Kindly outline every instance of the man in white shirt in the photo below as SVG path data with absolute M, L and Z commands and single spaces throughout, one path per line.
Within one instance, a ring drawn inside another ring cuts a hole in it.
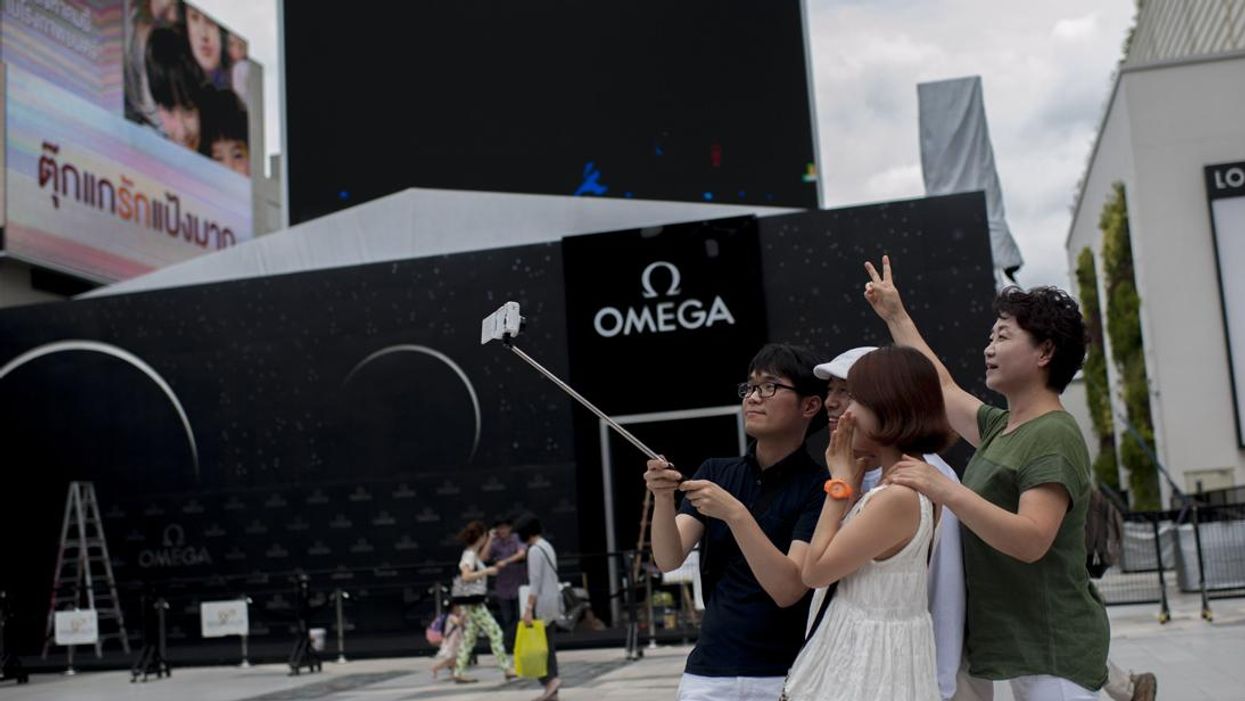
M 963 652 L 965 617 L 965 588 L 959 522 L 950 509 L 942 509 L 938 537 L 930 563 L 928 598 L 934 630 L 939 691 L 944 701 L 954 698 L 957 686 L 956 679 Z M 852 400 L 847 389 L 847 375 L 855 361 L 876 348 L 871 346 L 852 348 L 829 361 L 813 368 L 815 376 L 828 382 L 825 404 L 831 433 Z M 936 454 L 925 454 L 923 460 L 954 480 L 959 480 L 951 467 Z M 861 488 L 862 494 L 876 486 L 881 474 L 880 467 L 865 474 Z

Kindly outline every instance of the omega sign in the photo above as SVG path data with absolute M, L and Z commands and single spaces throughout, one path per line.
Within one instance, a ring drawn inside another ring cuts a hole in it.
M 657 260 L 646 267 L 640 277 L 644 300 L 655 300 L 665 296 L 666 301 L 654 302 L 624 309 L 608 306 L 596 311 L 593 322 L 595 331 L 600 337 L 611 338 L 621 335 L 626 336 L 636 334 L 673 332 L 681 329 L 692 330 L 711 327 L 716 324 L 735 325 L 735 319 L 723 299 L 717 295 L 708 303 L 698 299 L 670 300 L 681 295 L 681 273 L 673 263 Z M 661 268 L 669 275 L 669 283 L 664 293 L 660 295 L 654 285 L 654 272 Z
M 170 524 L 164 529 L 162 537 L 162 547 L 158 549 L 143 549 L 139 555 L 139 564 L 141 568 L 194 566 L 212 564 L 212 559 L 205 547 L 196 548 L 185 545 L 185 537 L 184 530 L 179 524 Z

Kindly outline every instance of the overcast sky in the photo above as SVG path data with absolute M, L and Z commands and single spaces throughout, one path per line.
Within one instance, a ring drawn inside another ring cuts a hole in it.
M 1022 3 L 991 0 L 808 0 L 819 137 L 819 160 L 825 206 L 830 207 L 923 196 L 917 128 L 917 83 L 976 74 L 982 76 L 987 116 L 1004 195 L 1008 222 L 1027 262 L 1018 277 L 1022 285 L 1052 284 L 1069 287 L 1064 245 L 1077 180 L 1083 172 L 1134 9 L 1133 0 L 1050 0 Z M 200 7 L 249 40 L 251 56 L 265 67 L 266 152 L 280 152 L 279 73 L 276 0 L 193 0 Z

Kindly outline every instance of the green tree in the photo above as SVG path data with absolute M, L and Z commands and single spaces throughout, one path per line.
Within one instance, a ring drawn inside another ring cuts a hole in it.
M 1103 233 L 1103 264 L 1106 299 L 1107 334 L 1110 339 L 1112 359 L 1119 371 L 1122 397 L 1127 419 L 1141 436 L 1149 450 L 1153 452 L 1154 436 L 1150 411 L 1148 380 L 1144 360 L 1144 344 L 1140 321 L 1140 299 L 1136 286 L 1124 184 L 1116 182 L 1100 216 L 1099 227 Z M 1135 509 L 1156 509 L 1161 506 L 1157 467 L 1132 432 L 1125 432 L 1120 444 L 1119 460 L 1129 471 L 1129 487 Z
M 1088 351 L 1083 370 L 1089 408 L 1094 432 L 1098 439 L 1098 454 L 1094 462 L 1093 469 L 1098 482 L 1118 490 L 1120 486 L 1116 456 L 1109 383 L 1105 355 L 1103 334 L 1094 257 L 1090 248 L 1086 247 L 1078 255 L 1076 273 L 1076 278 L 1089 338 Z

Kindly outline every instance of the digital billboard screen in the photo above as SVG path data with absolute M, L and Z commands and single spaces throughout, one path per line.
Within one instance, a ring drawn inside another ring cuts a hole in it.
M 629 3 L 505 2 L 464 0 L 451 3 L 390 3 L 370 11 L 348 11 L 329 3 L 286 2 L 284 6 L 284 75 L 290 220 L 296 223 L 411 187 L 418 187 L 801 207 L 817 207 L 817 185 L 801 1 L 746 2 L 637 0 Z
M 5 69 L 5 249 L 8 255 L 103 283 L 124 279 L 253 238 L 250 170 L 248 100 L 257 93 L 245 41 L 193 6 L 176 0 L 8 0 L 0 17 L 0 53 Z

